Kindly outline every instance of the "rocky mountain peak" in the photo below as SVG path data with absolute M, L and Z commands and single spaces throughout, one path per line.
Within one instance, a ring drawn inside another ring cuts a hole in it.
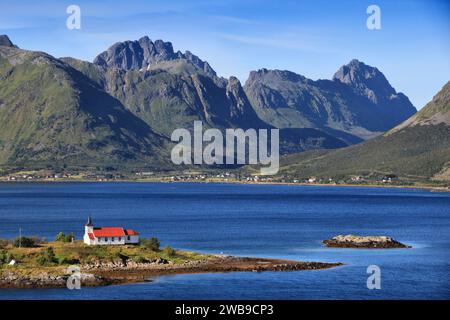
M 174 52 L 172 43 L 161 40 L 152 41 L 147 35 L 136 41 L 129 41 L 119 42 L 113 45 L 105 51 L 98 55 L 94 60 L 94 64 L 100 65 L 106 67 L 117 68 L 127 70 L 135 70 L 146 69 L 150 66 L 163 61 L 170 61 L 180 59 L 184 59 L 190 61 L 193 65 L 202 70 L 207 74 L 213 76 L 217 75 L 207 62 L 203 61 L 197 56 L 188 51 L 183 54 L 180 51 Z
M 14 47 L 16 48 L 18 47 L 14 45 L 11 41 L 7 35 L 0 35 L 0 46 Z
M 333 77 L 333 81 L 340 82 L 347 85 L 352 88 L 355 93 L 366 97 L 373 102 L 377 103 L 392 99 L 397 97 L 397 93 L 387 80 L 383 73 L 376 68 L 365 64 L 356 59 L 353 59 L 347 64 L 340 67 Z
M 247 81 L 250 83 L 260 79 L 263 78 L 267 79 L 271 79 L 281 81 L 301 82 L 307 79 L 303 76 L 298 74 L 287 70 L 280 70 L 276 69 L 272 70 L 269 70 L 265 68 L 263 68 L 256 71 L 251 71 L 249 77 Z

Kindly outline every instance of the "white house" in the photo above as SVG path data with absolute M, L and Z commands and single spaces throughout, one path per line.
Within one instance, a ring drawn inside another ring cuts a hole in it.
M 139 243 L 139 234 L 135 231 L 131 229 L 125 229 L 121 227 L 94 227 L 90 216 L 85 226 L 85 233 L 83 239 L 85 244 L 90 245 L 116 245 L 135 244 Z

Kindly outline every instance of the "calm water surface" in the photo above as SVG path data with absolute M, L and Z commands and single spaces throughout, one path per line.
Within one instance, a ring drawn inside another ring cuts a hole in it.
M 92 215 L 95 224 L 101 226 L 124 226 L 138 230 L 144 237 L 157 236 L 163 245 L 203 252 L 330 262 L 344 262 L 345 266 L 327 270 L 278 273 L 237 273 L 165 276 L 146 283 L 96 288 L 84 288 L 74 291 L 66 289 L 0 290 L 0 299 L 450 299 L 450 194 L 420 190 L 368 188 L 295 186 L 214 184 L 100 183 L 0 184 L 0 239 L 17 237 L 20 226 L 25 234 L 53 239 L 57 232 L 74 233 L 81 239 L 87 215 Z M 336 249 L 324 248 L 320 241 L 335 235 L 349 233 L 365 235 L 389 235 L 414 247 L 410 249 L 370 250 Z M 377 264 L 381 269 L 381 290 L 367 290 L 367 266 Z

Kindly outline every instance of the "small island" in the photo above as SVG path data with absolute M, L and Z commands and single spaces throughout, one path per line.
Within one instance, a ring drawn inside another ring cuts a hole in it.
M 401 248 L 411 248 L 411 246 L 406 245 L 396 240 L 391 237 L 385 236 L 367 236 L 345 235 L 339 235 L 327 240 L 322 241 L 327 247 L 340 248 L 359 248 L 378 249 Z
M 87 245 L 81 241 L 75 241 L 72 235 L 66 235 L 59 233 L 55 241 L 47 242 L 40 239 L 24 237 L 12 241 L 0 240 L 0 288 L 54 288 L 67 286 L 67 280 L 73 273 L 74 267 L 78 269 L 81 286 L 97 286 L 151 281 L 153 277 L 171 274 L 230 272 L 292 271 L 324 269 L 343 265 L 340 263 L 303 262 L 275 259 L 253 258 L 211 254 L 204 254 L 181 250 L 176 250 L 168 246 L 161 249 L 158 238 L 140 239 L 139 244 L 121 245 L 105 245 L 99 246 Z

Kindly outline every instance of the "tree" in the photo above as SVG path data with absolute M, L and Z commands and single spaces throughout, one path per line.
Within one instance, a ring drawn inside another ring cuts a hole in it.
M 56 241 L 65 242 L 66 235 L 62 232 L 60 232 L 56 235 L 55 240 Z
M 75 235 L 72 233 L 66 235 L 62 232 L 60 232 L 56 235 L 55 240 L 55 241 L 64 242 L 71 242 L 75 239 Z
M 71 233 L 67 235 L 66 236 L 64 240 L 66 242 L 71 242 L 75 240 L 75 235 L 72 233 Z

